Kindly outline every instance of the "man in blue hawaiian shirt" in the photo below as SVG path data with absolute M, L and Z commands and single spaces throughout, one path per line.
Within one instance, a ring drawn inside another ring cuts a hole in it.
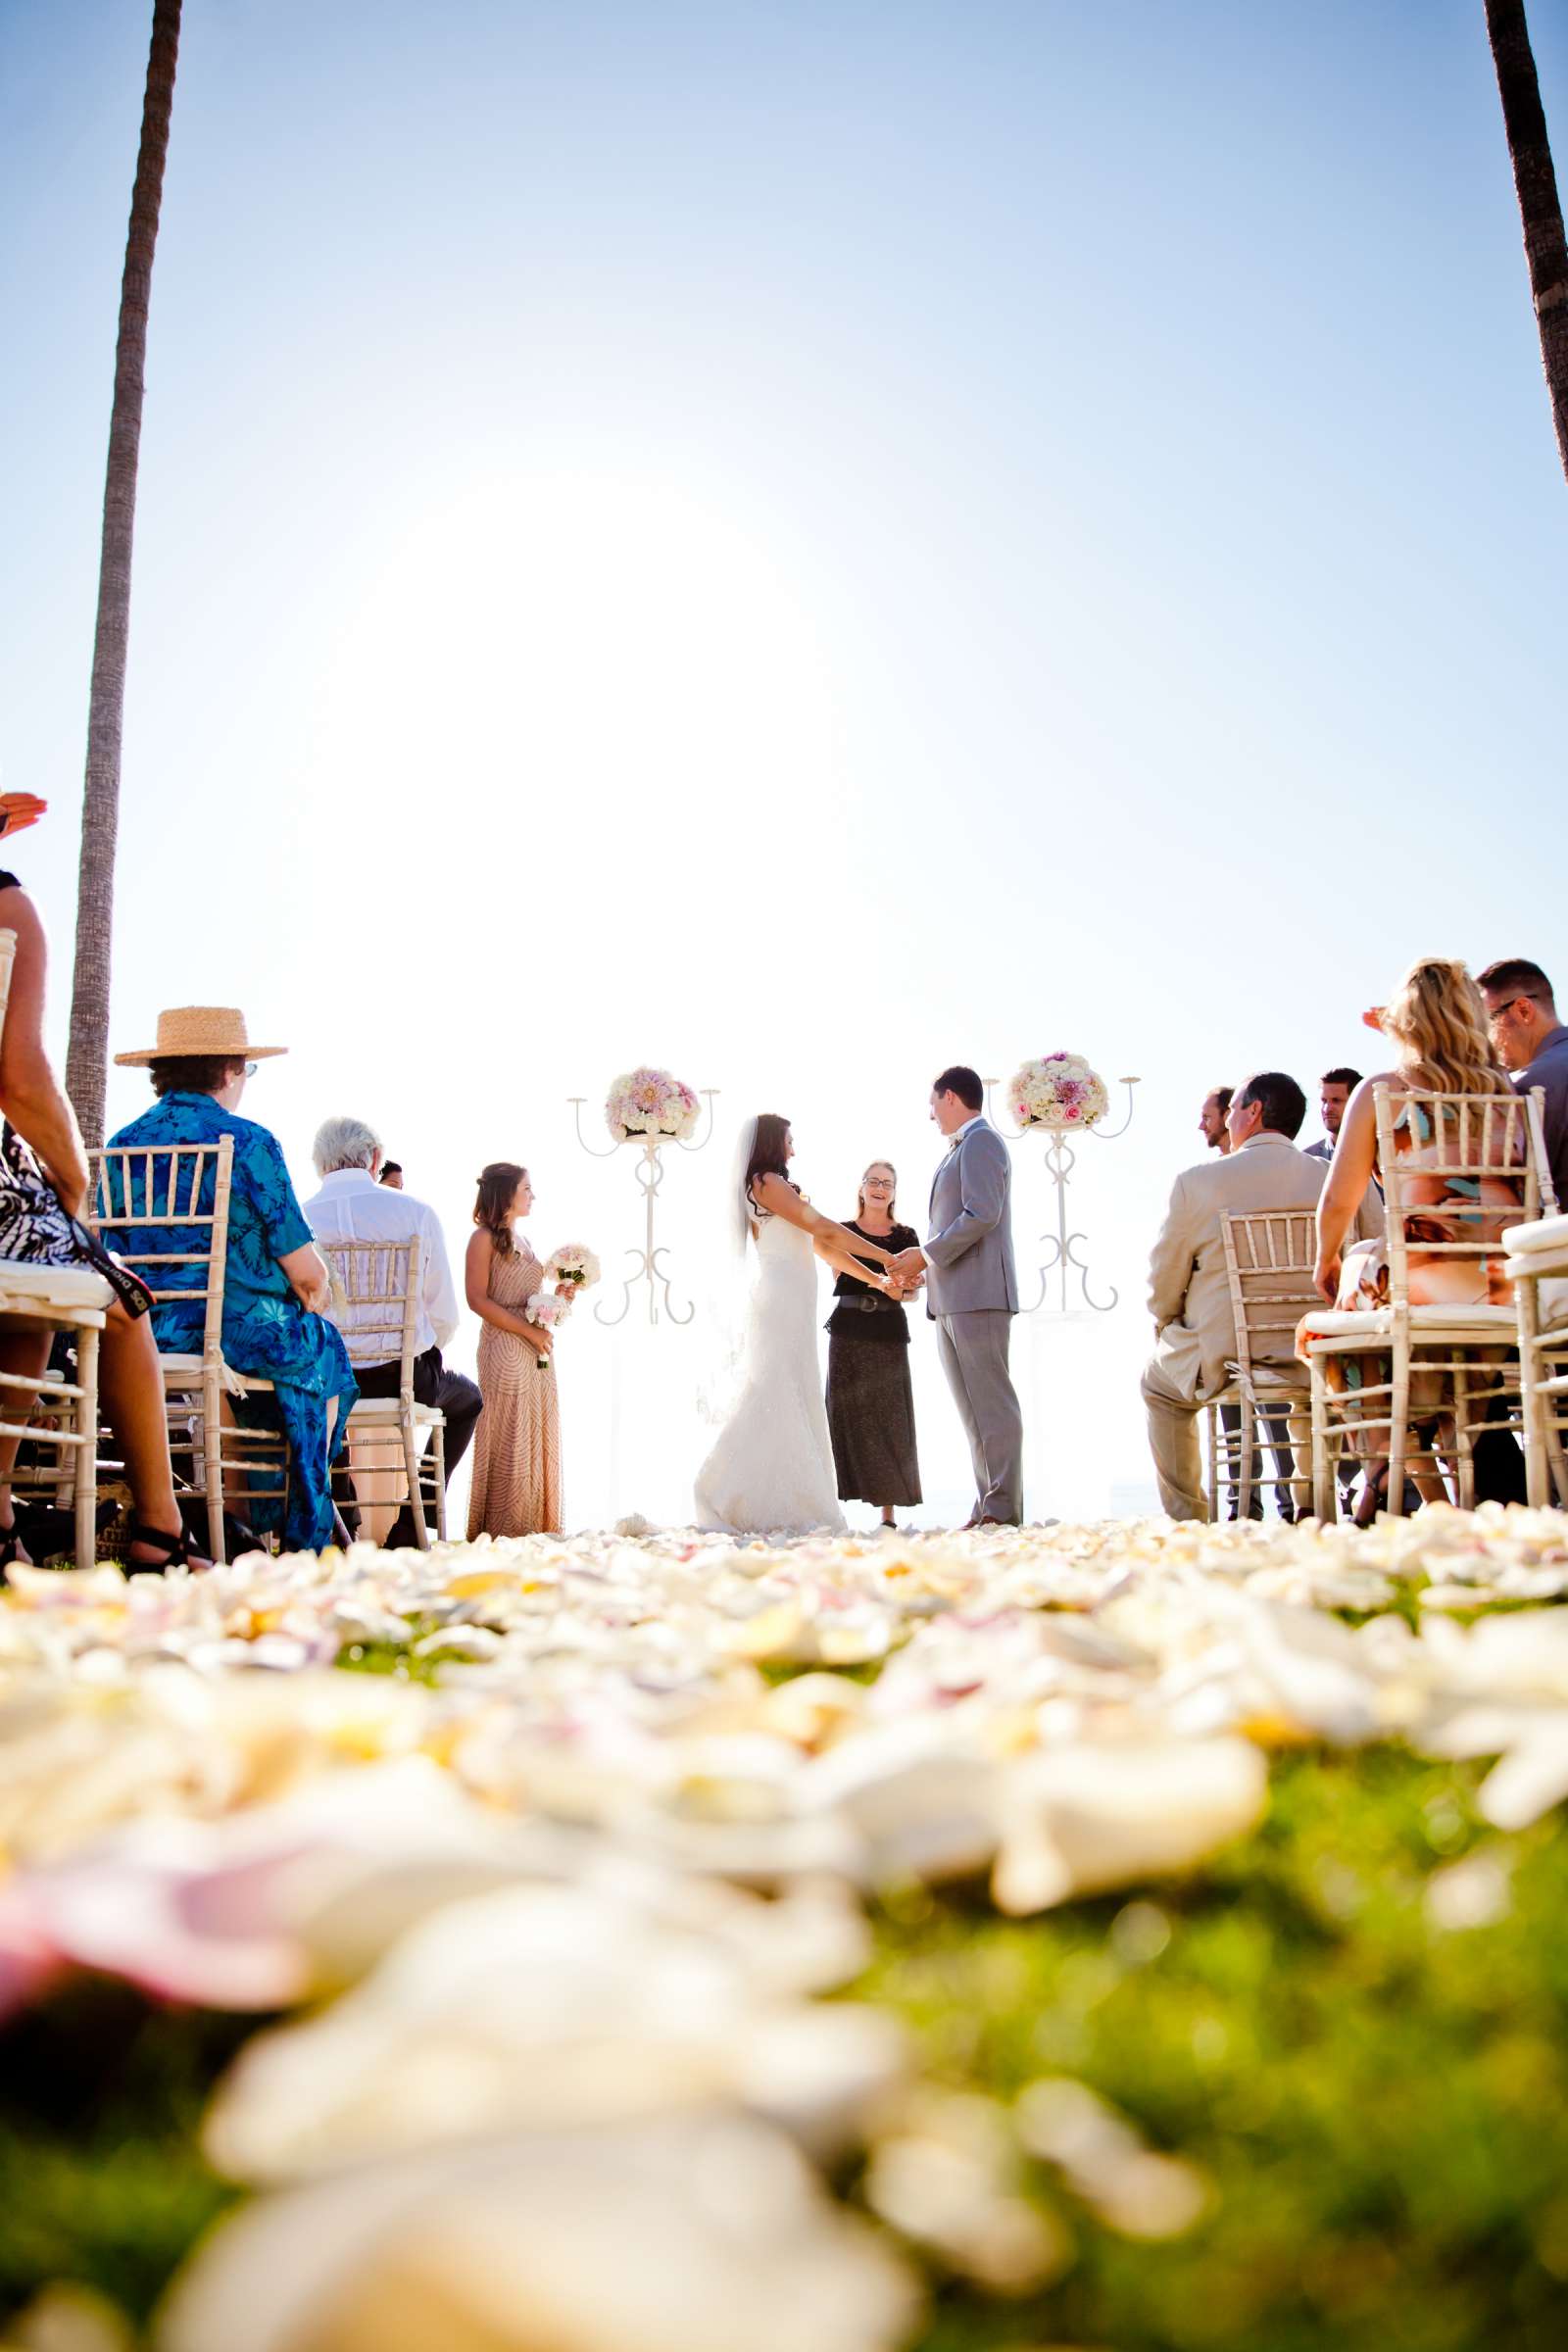
M 259 1490 L 255 1471 L 243 1513 L 258 1529 L 280 1524 L 287 1548 L 320 1550 L 334 1540 L 329 1469 L 342 1447 L 357 1388 L 341 1336 L 321 1312 L 330 1298 L 328 1275 L 300 1206 L 277 1140 L 268 1129 L 238 1115 L 238 1104 L 259 1062 L 287 1049 L 252 1047 L 238 1008 L 194 1006 L 161 1012 L 156 1046 L 115 1055 L 117 1065 L 148 1067 L 157 1102 L 112 1138 L 112 1147 L 150 1152 L 148 1164 L 130 1163 L 127 1200 L 111 1202 L 115 1214 L 212 1215 L 216 1197 L 216 1159 L 203 1160 L 199 1195 L 192 1199 L 194 1164 L 177 1159 L 169 1147 L 233 1141 L 233 1152 L 222 1279 L 221 1345 L 224 1361 L 236 1371 L 272 1383 L 272 1393 L 230 1399 L 240 1423 L 282 1428 L 289 1458 L 287 1507 Z M 165 1222 L 123 1229 L 122 1245 L 162 1298 L 153 1310 L 154 1334 L 162 1353 L 201 1352 L 206 1326 L 208 1264 L 147 1264 L 146 1259 L 187 1256 L 199 1244 L 203 1228 Z

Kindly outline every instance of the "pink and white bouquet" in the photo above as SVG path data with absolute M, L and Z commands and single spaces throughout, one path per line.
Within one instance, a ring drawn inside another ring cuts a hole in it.
M 584 1245 L 564 1245 L 553 1251 L 545 1266 L 545 1274 L 569 1298 L 574 1298 L 577 1292 L 598 1282 L 601 1275 L 601 1266 L 596 1254 Z
M 617 1143 L 647 1135 L 680 1141 L 691 1137 L 698 1123 L 701 1106 L 696 1093 L 666 1070 L 644 1066 L 615 1078 L 606 1103 L 606 1123 Z
M 569 1314 L 572 1301 L 570 1297 L 558 1292 L 541 1290 L 529 1297 L 524 1308 L 524 1319 L 553 1336 Z M 550 1364 L 549 1352 L 540 1350 L 536 1359 L 537 1368 L 543 1370 Z
M 1082 1056 L 1057 1051 L 1043 1057 L 1026 1061 L 1009 1082 L 1008 1099 L 1015 1118 L 1022 1127 L 1067 1128 L 1092 1126 L 1106 1114 L 1109 1100 L 1103 1080 Z

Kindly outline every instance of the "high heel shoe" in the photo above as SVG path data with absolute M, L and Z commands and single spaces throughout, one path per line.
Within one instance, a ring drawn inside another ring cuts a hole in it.
M 138 1574 L 162 1574 L 172 1567 L 209 1568 L 213 1563 L 191 1550 L 191 1541 L 183 1526 L 175 1536 L 132 1520 L 126 1532 L 125 1544 L 127 1551 L 134 1545 L 161 1550 L 164 1556 L 154 1561 L 123 1559 L 121 1564 L 126 1577 Z

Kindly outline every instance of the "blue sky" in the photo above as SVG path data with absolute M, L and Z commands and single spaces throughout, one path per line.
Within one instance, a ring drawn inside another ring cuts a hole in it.
M 1141 1263 L 1205 1085 L 1266 1061 L 1312 1075 L 1369 1046 L 1355 1019 L 1416 951 L 1563 957 L 1557 815 L 1568 741 L 1568 491 L 1557 467 L 1481 4 L 799 6 L 187 4 L 151 326 L 124 763 L 116 1043 L 136 1044 L 164 1002 L 232 998 L 291 1051 L 248 1106 L 276 1124 L 302 1176 L 316 1120 L 350 1107 L 381 1120 L 461 1243 L 472 1168 L 501 1153 L 539 1163 L 544 1194 L 613 1254 L 636 1222 L 628 1169 L 578 1161 L 563 1102 L 650 1055 L 723 1091 L 723 1118 L 769 1103 L 795 1115 L 808 1189 L 831 1205 L 872 1152 L 892 1150 L 923 1192 L 929 1071 L 958 1054 L 999 1072 L 1060 1043 L 1145 1079 L 1132 1134 L 1083 1173 L 1081 1219 L 1121 1287 L 1095 1459 L 1136 1478 Z M 67 949 L 114 329 L 150 9 L 0 5 L 1 368 L 0 780 L 54 804 L 16 855 Z M 1568 160 L 1568 21 L 1537 0 L 1532 30 L 1561 161 Z M 714 1155 L 670 1179 L 671 1232 L 701 1266 Z M 935 1484 L 954 1448 L 937 1395 L 921 1395 Z M 611 1343 L 581 1356 L 585 1426 Z M 1020 1163 L 1020 1222 L 1046 1207 L 1036 1169 Z M 607 1490 L 584 1449 L 578 1486 L 592 1517 Z

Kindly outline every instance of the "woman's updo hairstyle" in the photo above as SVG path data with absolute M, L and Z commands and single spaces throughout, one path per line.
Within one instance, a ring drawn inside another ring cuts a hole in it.
M 493 1238 L 494 1250 L 497 1255 L 511 1254 L 514 1247 L 514 1240 L 509 1220 L 517 1188 L 527 1174 L 525 1168 L 518 1163 L 495 1162 L 484 1166 L 477 1181 L 477 1193 L 472 1223 L 489 1231 Z

